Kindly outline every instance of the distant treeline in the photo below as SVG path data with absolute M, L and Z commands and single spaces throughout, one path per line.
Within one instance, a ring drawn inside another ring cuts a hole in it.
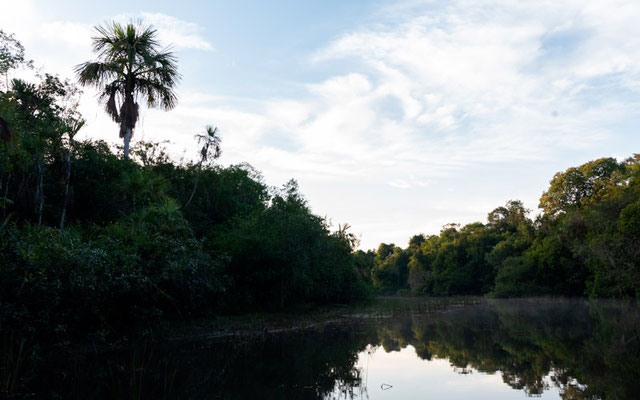
M 409 247 L 403 249 L 392 244 L 381 244 L 376 251 L 357 251 L 355 255 L 358 268 L 369 277 L 374 288 L 383 293 L 411 293 L 435 295 L 486 294 L 501 297 L 543 295 L 556 295 L 602 297 L 640 297 L 640 155 L 636 155 L 621 162 L 613 158 L 603 158 L 557 173 L 540 199 L 541 214 L 533 220 L 528 217 L 530 210 L 525 209 L 521 201 L 510 201 L 490 212 L 486 224 L 478 222 L 462 226 L 454 224 L 445 225 L 439 235 L 415 235 L 409 241 Z

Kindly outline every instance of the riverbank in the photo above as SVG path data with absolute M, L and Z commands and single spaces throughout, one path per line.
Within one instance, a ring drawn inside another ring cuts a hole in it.
M 475 296 L 443 297 L 409 296 L 380 296 L 350 305 L 342 304 L 277 312 L 246 313 L 237 315 L 215 316 L 168 324 L 154 333 L 153 339 L 175 342 L 192 340 L 234 337 L 247 337 L 322 328 L 327 325 L 338 324 L 355 320 L 386 319 L 404 315 L 427 315 L 448 312 L 467 307 L 483 304 L 487 302 L 487 298 Z

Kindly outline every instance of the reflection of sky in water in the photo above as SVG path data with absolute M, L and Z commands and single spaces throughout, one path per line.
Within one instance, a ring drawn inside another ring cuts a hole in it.
M 360 353 L 357 365 L 362 371 L 363 388 L 367 391 L 361 394 L 356 388 L 355 398 L 376 400 L 383 399 L 528 399 L 525 391 L 513 389 L 503 382 L 500 372 L 492 375 L 482 373 L 470 368 L 466 370 L 472 373 L 464 373 L 456 372 L 448 360 L 436 359 L 429 361 L 420 359 L 416 354 L 414 347 L 410 345 L 403 349 L 388 353 L 381 348 L 377 348 L 370 352 L 364 351 Z M 534 397 L 544 399 L 559 399 L 560 395 L 557 388 L 551 386 L 540 396 Z M 337 390 L 331 398 L 342 398 Z M 385 390 L 380 387 L 384 384 L 393 386 Z

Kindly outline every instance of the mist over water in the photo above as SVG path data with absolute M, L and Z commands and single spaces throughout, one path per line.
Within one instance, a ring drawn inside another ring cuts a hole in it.
M 528 397 L 586 399 L 632 399 L 640 390 L 640 314 L 636 305 L 629 302 L 537 299 L 521 300 L 479 300 L 471 304 L 446 304 L 446 300 L 395 299 L 361 313 L 306 329 L 267 333 L 247 333 L 210 339 L 198 338 L 176 342 L 150 343 L 110 352 L 92 352 L 48 358 L 29 383 L 37 396 L 69 398 L 150 398 L 241 399 L 259 396 L 264 399 L 327 399 L 458 398 L 515 399 Z

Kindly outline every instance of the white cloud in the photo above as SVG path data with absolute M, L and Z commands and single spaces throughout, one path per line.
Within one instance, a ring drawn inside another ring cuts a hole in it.
M 396 14 L 391 22 L 380 20 L 372 27 L 359 27 L 328 44 L 311 57 L 315 67 L 335 63 L 341 66 L 343 73 L 306 85 L 307 92 L 296 99 L 269 99 L 254 113 L 264 117 L 259 132 L 278 131 L 295 144 L 293 150 L 274 144 L 234 151 L 238 158 L 252 159 L 269 176 L 293 176 L 312 181 L 381 183 L 406 192 L 433 188 L 448 208 L 438 212 L 436 200 L 424 202 L 425 211 L 415 205 L 407 206 L 410 211 L 398 215 L 386 232 L 368 233 L 376 238 L 415 229 L 417 215 L 431 215 L 425 231 L 442 222 L 484 220 L 487 212 L 509 198 L 523 198 L 529 207 L 535 207 L 540 188 L 526 192 L 516 192 L 502 176 L 493 176 L 502 192 L 482 181 L 481 171 L 495 165 L 540 164 L 588 149 L 596 150 L 616 135 L 615 123 L 638 113 L 638 105 L 623 96 L 626 91 L 638 91 L 640 67 L 640 27 L 637 23 L 640 6 L 627 2 L 602 9 L 599 2 L 536 2 L 470 1 L 459 0 L 438 7 L 432 2 L 412 6 L 412 13 Z M 384 189 L 354 199 L 355 203 L 375 202 L 379 207 L 359 207 L 369 211 L 369 217 L 351 207 L 351 216 L 335 208 L 331 215 L 348 218 L 357 229 L 367 229 L 366 224 L 379 209 L 389 210 L 400 205 L 379 198 Z M 470 199 L 461 194 L 442 195 L 448 178 L 454 178 L 459 185 L 467 174 L 470 196 L 479 197 L 482 190 L 495 191 L 469 209 L 462 206 Z M 378 225 L 390 214 L 381 211 L 384 217 L 370 222 Z
M 215 49 L 201 34 L 204 29 L 197 24 L 181 20 L 172 16 L 160 13 L 150 13 L 144 12 L 140 14 L 144 20 L 158 29 L 158 33 L 163 43 L 170 44 L 179 49 L 193 49 L 210 51 Z
M 95 35 L 95 31 L 91 24 L 76 23 L 67 21 L 54 21 L 52 22 L 47 22 L 42 24 L 38 32 L 39 36 L 46 42 L 59 44 L 63 43 L 68 46 L 83 50 L 86 54 L 91 48 L 91 37 Z
M 182 49 L 191 49 L 207 51 L 211 51 L 215 50 L 212 44 L 203 37 L 204 28 L 195 23 L 182 20 L 172 16 L 162 13 L 142 12 L 137 14 L 120 14 L 113 17 L 113 20 L 123 23 L 128 23 L 134 21 L 141 21 L 156 28 L 160 43 L 165 46 L 169 46 L 179 50 Z
M 396 98 L 402 108 L 402 116 L 394 119 L 398 124 L 383 147 L 399 150 L 392 156 L 400 166 L 403 160 L 435 159 L 443 161 L 443 154 L 450 159 L 452 165 L 544 158 L 576 146 L 592 146 L 608 137 L 600 126 L 619 117 L 619 112 L 601 112 L 619 100 L 599 95 L 589 97 L 584 91 L 597 85 L 597 79 L 610 78 L 615 89 L 624 90 L 637 88 L 640 62 L 640 30 L 636 22 L 640 8 L 631 1 L 602 9 L 597 2 L 530 3 L 494 1 L 455 1 L 440 7 L 432 2 L 410 3 L 411 13 L 401 16 L 395 12 L 392 24 L 379 23 L 371 28 L 358 29 L 339 38 L 315 54 L 314 61 L 318 63 L 336 60 L 353 60 L 366 67 L 361 80 L 376 83 L 364 90 L 344 92 L 350 86 L 345 78 L 339 85 L 344 90 L 335 94 L 333 102 L 343 111 L 345 95 L 351 104 L 366 103 L 362 110 L 349 110 L 350 118 L 370 122 L 343 132 L 355 137 L 366 131 L 389 125 L 383 116 L 370 117 L 367 113 L 374 105 L 377 94 L 384 93 Z M 324 83 L 334 87 L 335 78 Z M 573 55 L 570 47 L 580 48 Z
M 620 137 L 620 121 L 640 121 L 640 23 L 640 5 L 636 1 L 556 0 L 523 1 L 485 0 L 455 0 L 446 2 L 426 1 L 397 2 L 371 17 L 372 25 L 358 26 L 327 43 L 310 56 L 313 68 L 331 67 L 332 75 L 313 81 L 293 83 L 302 89 L 297 96 L 261 99 L 235 98 L 205 94 L 212 87 L 202 75 L 202 93 L 182 91 L 180 105 L 170 113 L 146 109 L 135 138 L 170 140 L 189 157 L 197 155 L 194 137 L 207 123 L 219 126 L 223 141 L 223 163 L 250 161 L 275 185 L 295 176 L 320 212 L 351 222 L 357 232 L 366 231 L 364 247 L 373 246 L 373 239 L 405 243 L 408 236 L 421 230 L 431 234 L 443 222 L 472 222 L 509 198 L 523 198 L 531 208 L 551 175 L 540 177 L 536 187 L 526 192 L 509 173 L 512 169 L 525 176 L 524 166 L 569 167 L 609 148 L 619 154 L 626 149 L 612 147 Z M 45 20 L 27 1 L 13 3 L 19 18 L 0 16 L 0 26 L 15 27 L 27 49 L 50 70 L 70 73 L 72 66 L 91 57 L 88 42 L 92 23 Z M 157 28 L 163 44 L 172 44 L 179 49 L 214 50 L 202 27 L 164 14 L 145 13 L 115 17 L 123 22 L 141 16 Z M 89 119 L 87 135 L 116 139 L 116 125 L 108 120 L 88 93 L 82 110 Z M 340 185 L 358 187 L 347 196 Z M 11 20 L 27 21 L 21 28 Z M 472 198 L 476 200 L 470 209 L 464 207 Z

